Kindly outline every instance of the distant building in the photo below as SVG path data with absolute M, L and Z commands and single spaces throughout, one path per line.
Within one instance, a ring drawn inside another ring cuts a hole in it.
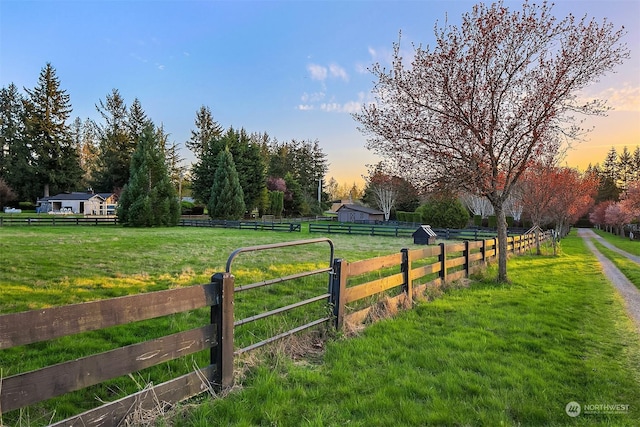
M 36 211 L 39 213 L 65 214 L 76 214 L 102 216 L 106 216 L 115 215 L 116 206 L 115 195 L 112 193 L 74 192 L 70 193 L 61 193 L 54 196 L 44 197 L 37 200 L 36 207 Z
M 378 210 L 355 204 L 343 204 L 337 211 L 339 222 L 363 222 L 384 221 L 384 213 Z

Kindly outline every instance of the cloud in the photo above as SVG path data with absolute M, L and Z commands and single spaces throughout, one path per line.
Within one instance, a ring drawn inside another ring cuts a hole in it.
M 165 69 L 165 65 L 163 64 L 156 64 L 158 69 L 158 70 L 163 71 Z
M 354 101 L 350 101 L 342 104 L 338 103 L 324 103 L 320 104 L 320 110 L 327 112 L 344 113 L 355 113 L 360 111 L 361 107 L 361 103 Z
M 318 99 L 315 103 L 311 96 L 303 96 L 303 100 L 304 104 L 300 104 L 296 108 L 301 111 L 308 111 L 317 110 L 329 113 L 340 113 L 351 114 L 360 112 L 362 108 L 363 103 L 368 103 L 372 102 L 364 92 L 359 92 L 357 100 L 353 100 L 342 103 L 336 102 L 332 99 L 331 102 L 318 102 L 322 99 Z M 324 93 L 322 93 L 322 98 L 324 98 Z
M 328 73 L 328 72 L 327 68 L 320 65 L 314 64 L 309 64 L 307 67 L 312 79 L 322 81 L 326 80 Z
M 612 87 L 605 90 L 595 96 L 598 98 L 607 100 L 607 104 L 612 107 L 616 111 L 640 111 L 640 87 L 636 86 L 634 87 L 626 83 L 624 86 L 614 88 Z
M 348 82 L 349 78 L 347 73 L 343 68 L 336 64 L 330 64 L 329 69 L 330 72 L 332 77 L 335 77 L 341 79 Z
M 345 69 L 339 65 L 334 63 L 330 64 L 328 67 L 314 63 L 307 65 L 307 69 L 310 75 L 313 80 L 317 80 L 323 82 L 330 77 L 340 79 L 344 81 L 349 81 L 349 76 Z
M 309 94 L 305 92 L 301 97 L 301 100 L 306 103 L 311 102 L 318 102 L 325 98 L 325 93 L 323 92 L 317 92 Z
M 578 102 L 587 103 L 594 99 L 605 100 L 607 106 L 612 108 L 612 111 L 640 112 L 640 86 L 633 86 L 627 82 L 622 85 L 617 87 L 610 87 L 598 91 L 587 89 L 578 94 Z

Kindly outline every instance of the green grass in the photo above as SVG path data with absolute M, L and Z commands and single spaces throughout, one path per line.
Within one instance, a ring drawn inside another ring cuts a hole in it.
M 613 263 L 627 278 L 632 283 L 638 288 L 640 289 L 640 265 L 624 256 L 604 246 L 596 241 L 594 241 L 596 248 L 606 257 L 613 262 Z
M 596 261 L 575 235 L 563 241 L 560 257 L 517 256 L 509 261 L 510 285 L 495 285 L 493 268 L 466 289 L 449 289 L 438 299 L 368 327 L 359 337 L 329 340 L 323 357 L 307 360 L 271 357 L 248 372 L 241 389 L 222 399 L 199 398 L 200 406 L 182 405 L 184 411 L 170 418 L 157 421 L 159 425 L 434 425 L 636 425 L 640 424 L 639 347 L 637 333 L 624 313 L 620 299 L 601 274 Z M 223 270 L 228 254 L 237 247 L 318 237 L 304 233 L 281 233 L 212 229 L 126 229 L 118 227 L 4 227 L 0 231 L 0 313 L 208 282 L 210 274 Z M 207 319 L 207 312 L 195 311 L 123 328 L 116 328 L 0 352 L 1 374 L 15 373 L 199 325 Z M 231 267 L 241 284 L 269 277 L 295 272 L 298 261 L 305 268 L 328 264 L 327 244 L 290 248 L 278 254 L 263 252 L 241 254 Z M 134 380 L 123 378 L 3 417 L 7 425 L 47 425 L 54 408 L 58 419 L 95 405 L 95 398 L 110 400 L 138 389 Z M 398 252 L 403 246 L 413 247 L 409 239 L 332 235 L 337 256 L 352 261 Z M 256 298 L 237 300 L 236 311 L 249 314 L 296 294 L 326 287 L 326 281 L 308 280 L 274 292 L 265 291 Z M 582 415 L 574 420 L 565 414 L 565 404 L 574 400 L 583 404 L 630 404 L 630 413 L 622 415 Z M 138 383 L 159 382 L 192 369 L 190 357 L 135 374 Z M 200 366 L 206 363 L 206 353 L 193 356 Z M 238 339 L 253 340 L 253 330 Z
M 640 241 L 636 240 L 631 240 L 627 237 L 621 237 L 617 235 L 603 231 L 604 230 L 593 229 L 599 236 L 603 237 L 606 241 L 627 252 L 633 255 L 640 256 Z
M 595 259 L 576 236 L 564 240 L 560 257 L 526 256 L 510 259 L 511 284 L 495 285 L 492 271 L 466 289 L 449 290 L 439 299 L 370 326 L 359 337 L 329 342 L 321 364 L 300 364 L 282 358 L 255 368 L 241 390 L 221 399 L 186 408 L 181 414 L 165 422 L 173 425 L 206 426 L 214 422 L 219 425 L 308 425 L 313 426 L 336 425 L 528 425 L 611 425 L 634 426 L 640 424 L 639 349 L 637 332 L 624 313 L 620 299 L 602 275 Z M 573 400 L 583 404 L 629 404 L 629 413 L 581 415 L 574 419 L 566 415 L 564 406 Z

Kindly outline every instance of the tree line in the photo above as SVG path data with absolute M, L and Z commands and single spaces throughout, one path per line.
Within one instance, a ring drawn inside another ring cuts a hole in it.
M 190 169 L 184 163 L 179 144 L 169 141 L 169 135 L 162 125 L 155 125 L 147 115 L 137 97 L 129 107 L 118 90 L 114 89 L 95 105 L 100 120 L 76 118 L 70 122 L 72 109 L 69 94 L 64 90 L 53 66 L 49 63 L 41 70 L 36 87 L 21 92 L 14 83 L 0 89 L 0 206 L 12 201 L 35 202 L 38 198 L 64 192 L 92 190 L 115 193 L 118 198 L 140 164 L 133 159 L 140 143 L 160 153 L 170 183 L 178 194 L 189 188 L 197 202 L 204 206 L 209 204 L 217 169 L 223 164 L 217 161 L 220 153 L 228 152 L 240 184 L 245 211 L 278 215 L 304 215 L 321 212 L 329 197 L 323 189 L 328 163 L 318 141 L 298 140 L 283 142 L 271 138 L 265 133 L 249 133 L 244 129 L 224 128 L 214 120 L 210 109 L 204 105 L 196 112 L 195 125 L 185 146 L 195 154 L 196 161 Z

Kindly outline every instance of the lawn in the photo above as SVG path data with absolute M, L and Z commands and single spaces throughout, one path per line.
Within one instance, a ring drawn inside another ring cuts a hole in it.
M 640 289 L 640 266 L 635 262 L 595 241 L 594 244 L 599 251 L 606 257 L 613 262 L 613 263 L 627 278 L 632 283 L 638 288 Z
M 157 420 L 158 425 L 434 425 L 638 425 L 640 421 L 640 345 L 636 331 L 625 315 L 620 300 L 579 238 L 573 235 L 563 241 L 561 256 L 525 256 L 512 258 L 509 263 L 510 285 L 496 285 L 493 268 L 466 287 L 449 288 L 440 298 L 368 327 L 359 336 L 330 338 L 320 356 L 294 360 L 279 354 L 268 356 L 245 374 L 240 388 L 223 399 L 204 398 L 181 405 L 172 416 Z M 0 313 L 207 282 L 213 272 L 222 271 L 230 251 L 242 246 L 319 237 L 315 235 L 212 229 L 126 229 L 118 227 L 7 227 L 0 229 Z M 0 366 L 5 374 L 19 372 L 129 341 L 186 328 L 207 318 L 205 312 L 171 317 L 133 330 L 109 330 L 51 344 L 37 344 L 13 351 L 0 351 Z M 242 253 L 232 267 L 240 282 L 249 283 L 266 274 L 288 274 L 300 263 L 303 267 L 327 265 L 327 245 L 313 245 L 279 253 Z M 58 419 L 97 398 L 110 398 L 136 387 L 129 378 L 3 418 L 6 424 L 46 425 L 54 408 Z M 413 247 L 407 239 L 333 235 L 337 256 L 352 261 L 396 252 L 404 246 Z M 629 405 L 629 411 L 619 414 L 584 414 L 570 419 L 564 409 L 571 400 L 586 405 L 613 404 Z M 141 372 L 135 380 L 143 384 L 191 367 L 191 361 L 178 361 L 163 368 L 161 373 Z
M 600 230 L 594 228 L 594 231 L 600 236 L 610 243 L 623 250 L 631 254 L 635 255 L 640 256 L 640 241 L 636 240 L 632 241 L 627 237 L 621 237 L 617 235 Z

